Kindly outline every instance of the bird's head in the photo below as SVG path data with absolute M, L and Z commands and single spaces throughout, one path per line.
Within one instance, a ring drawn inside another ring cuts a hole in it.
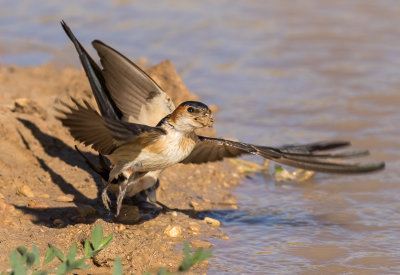
M 199 128 L 208 127 L 213 127 L 214 117 L 211 111 L 208 106 L 203 103 L 195 101 L 187 101 L 180 104 L 173 112 L 170 117 L 170 122 L 174 125 L 177 130 L 186 131 L 192 131 Z

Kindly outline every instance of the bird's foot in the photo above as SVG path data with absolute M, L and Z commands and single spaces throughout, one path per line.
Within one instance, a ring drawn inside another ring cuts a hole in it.
M 122 202 L 125 196 L 126 192 L 128 186 L 127 181 L 125 181 L 119 184 L 119 191 L 117 199 L 117 209 L 115 217 L 117 217 L 119 214 L 122 206 Z
M 111 201 L 107 193 L 108 187 L 109 184 L 107 184 L 102 191 L 101 198 L 102 196 L 102 201 L 105 208 L 109 211 L 110 211 L 110 207 Z

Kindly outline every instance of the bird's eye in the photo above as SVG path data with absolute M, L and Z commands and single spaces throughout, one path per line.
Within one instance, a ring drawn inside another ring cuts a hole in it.
M 186 110 L 190 113 L 193 113 L 194 111 L 195 110 L 191 107 L 190 107 Z

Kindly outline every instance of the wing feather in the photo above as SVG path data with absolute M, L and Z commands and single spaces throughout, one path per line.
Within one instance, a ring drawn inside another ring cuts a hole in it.
M 105 84 L 105 80 L 102 74 L 102 70 L 90 56 L 81 44 L 77 39 L 67 24 L 63 21 L 60 22 L 64 30 L 74 45 L 78 53 L 81 62 L 87 76 L 94 95 L 96 101 L 100 111 L 103 117 L 107 117 L 113 119 L 119 119 L 122 117 L 122 113 L 111 99 L 110 94 Z
M 155 125 L 164 117 L 172 112 L 176 108 L 168 95 L 157 85 L 155 81 L 134 63 L 117 51 L 99 40 L 95 40 L 92 44 L 100 56 L 100 60 L 103 67 L 103 74 L 105 82 L 113 100 L 123 114 L 123 120 L 133 122 L 139 122 L 148 125 Z
M 159 128 L 138 124 L 137 124 L 101 117 L 85 100 L 83 105 L 78 102 L 74 99 L 72 99 L 76 106 L 77 107 L 71 106 L 63 102 L 61 103 L 69 109 L 67 111 L 56 109 L 66 117 L 56 117 L 61 121 L 63 125 L 67 127 L 74 138 L 104 155 L 110 154 L 117 148 L 123 144 L 133 141 L 144 132 L 152 132 L 156 134 L 155 137 L 157 136 L 166 134 L 164 130 Z
M 383 169 L 385 165 L 383 162 L 367 163 L 345 163 L 328 161 L 329 159 L 342 158 L 347 158 L 366 155 L 369 151 L 364 151 L 333 154 L 314 154 L 315 151 L 323 151 L 348 146 L 348 142 L 324 142 L 302 145 L 290 145 L 277 148 L 253 145 L 234 141 L 217 138 L 199 137 L 200 141 L 196 146 L 191 154 L 186 159 L 181 162 L 186 163 L 204 163 L 210 161 L 216 161 L 221 160 L 226 157 L 236 157 L 245 154 L 252 154 L 261 156 L 279 163 L 303 169 L 311 170 L 319 172 L 352 174 L 370 172 Z

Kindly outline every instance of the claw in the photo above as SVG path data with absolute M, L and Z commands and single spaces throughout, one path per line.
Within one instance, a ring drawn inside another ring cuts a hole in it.
M 111 182 L 108 181 L 105 185 L 102 191 L 101 198 L 102 196 L 102 201 L 105 208 L 109 211 L 110 211 L 110 207 L 111 201 L 107 193 L 108 188 L 111 183 Z
M 119 215 L 121 207 L 122 207 L 122 202 L 125 196 L 126 191 L 128 186 L 128 181 L 127 179 L 125 180 L 119 184 L 119 191 L 117 199 L 117 209 L 115 217 L 117 217 Z

